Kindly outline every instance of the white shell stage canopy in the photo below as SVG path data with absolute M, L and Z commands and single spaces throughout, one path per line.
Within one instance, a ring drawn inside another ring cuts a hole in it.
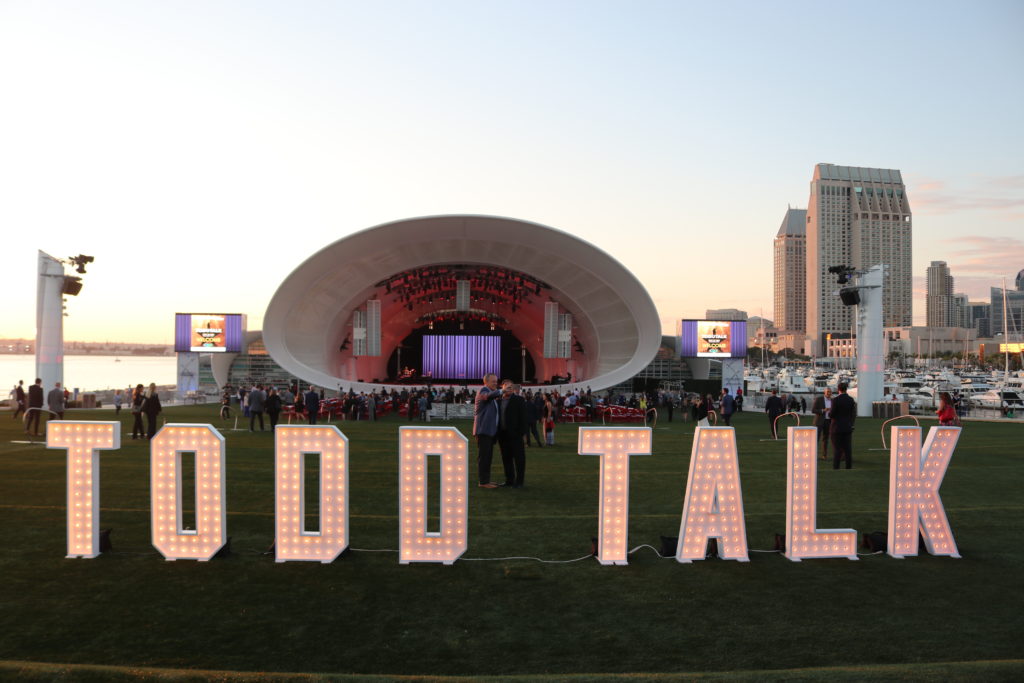
M 413 305 L 392 296 L 382 283 L 396 274 L 425 267 L 458 264 L 496 267 L 524 274 L 545 286 L 530 290 L 531 302 L 503 310 L 507 329 L 513 331 L 536 363 L 538 377 L 571 372 L 573 381 L 559 388 L 606 388 L 635 376 L 653 359 L 661 343 L 660 319 L 652 300 L 640 282 L 615 259 L 587 242 L 550 227 L 517 219 L 477 215 L 445 215 L 401 220 L 373 227 L 336 241 L 307 259 L 279 286 L 266 311 L 262 333 L 267 351 L 284 370 L 314 385 L 334 389 L 372 391 L 387 385 L 386 361 L 409 333 L 423 325 L 422 320 L 430 311 L 425 301 Z M 352 332 L 353 312 L 364 309 L 369 299 L 381 300 L 381 357 L 354 356 L 346 343 Z M 573 355 L 570 359 L 543 359 L 544 302 L 557 301 L 562 312 L 572 314 Z M 501 373 L 518 379 L 519 371 Z

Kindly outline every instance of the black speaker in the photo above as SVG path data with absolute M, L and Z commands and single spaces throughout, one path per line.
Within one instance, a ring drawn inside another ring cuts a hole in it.
M 849 306 L 858 305 L 860 302 L 860 298 L 858 290 L 853 288 L 845 288 L 840 290 L 840 297 L 844 305 Z
M 80 292 L 82 288 L 82 282 L 80 277 L 69 276 L 65 276 L 62 288 L 62 293 L 72 296 L 77 296 Z

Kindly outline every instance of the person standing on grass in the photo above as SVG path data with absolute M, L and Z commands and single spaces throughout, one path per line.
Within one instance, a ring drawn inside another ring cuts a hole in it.
M 484 386 L 478 391 L 474 404 L 474 416 L 473 435 L 477 437 L 478 451 L 478 487 L 492 489 L 497 488 L 497 484 L 491 482 L 491 466 L 494 444 L 497 438 L 499 423 L 499 410 L 498 401 L 502 396 L 502 392 L 497 389 L 497 375 L 489 373 L 482 378 Z
M 830 413 L 832 402 L 832 392 L 830 388 L 826 388 L 823 395 L 815 398 L 812 405 L 812 412 L 815 416 L 814 424 L 818 429 L 818 440 L 821 444 L 820 448 L 819 459 L 827 459 L 828 455 L 828 447 L 830 436 Z
M 65 408 L 65 392 L 62 390 L 60 382 L 56 382 L 54 388 L 47 394 L 47 405 L 50 412 L 56 414 L 58 420 L 63 420 Z M 51 416 L 49 419 L 53 419 Z
M 938 417 L 940 426 L 955 426 L 958 420 L 958 418 L 951 395 L 947 392 L 941 392 L 939 407 L 936 413 Z
M 525 452 L 524 437 L 526 433 L 526 402 L 519 394 L 519 386 L 506 379 L 502 387 L 502 396 L 499 402 L 499 419 L 498 438 L 501 451 L 505 480 L 501 487 L 521 488 L 524 484 L 525 464 Z
M 145 438 L 146 433 L 142 418 L 143 410 L 143 406 L 145 402 L 145 397 L 143 385 L 141 383 L 136 386 L 132 396 L 132 405 L 131 410 L 134 420 L 131 439 Z
M 841 383 L 837 386 L 839 394 L 832 402 L 831 419 L 831 436 L 834 454 L 833 469 L 840 469 L 840 460 L 845 460 L 846 469 L 852 469 L 852 435 L 857 414 L 857 404 L 847 393 L 847 383 Z
M 720 410 L 726 426 L 731 426 L 731 417 L 735 410 L 735 405 L 733 397 L 731 396 L 727 387 L 723 387 L 722 390 L 720 402 Z
M 119 416 L 122 407 L 123 399 L 122 394 L 120 389 L 116 389 L 113 398 L 113 402 L 115 410 L 115 416 Z
M 555 446 L 555 423 L 557 415 L 557 409 L 554 402 L 551 399 L 550 395 L 546 395 L 544 401 L 543 418 L 544 422 L 545 442 L 547 446 Z
M 25 418 L 25 434 L 31 433 L 36 436 L 39 436 L 39 428 L 40 414 L 43 406 L 44 398 L 41 378 L 36 378 L 35 383 L 29 387 L 28 396 L 28 409 Z
M 308 422 L 311 426 L 317 424 L 317 418 L 319 413 L 320 403 L 320 398 L 313 385 L 311 385 L 303 397 L 303 405 L 307 412 Z
M 279 417 L 282 410 L 282 400 L 275 387 L 271 387 L 267 397 L 265 406 L 270 422 L 271 431 L 275 430 L 278 423 Z
M 142 412 L 146 415 L 147 421 L 147 427 L 146 438 L 151 440 L 155 436 L 157 429 L 157 420 L 158 416 L 162 411 L 162 407 L 155 383 L 151 383 L 142 405 Z
M 257 384 L 249 393 L 248 397 L 249 405 L 250 426 L 249 431 L 254 432 L 255 420 L 258 418 L 260 426 L 260 431 L 264 431 L 264 422 L 263 415 L 266 398 L 266 394 L 263 389 L 261 384 Z

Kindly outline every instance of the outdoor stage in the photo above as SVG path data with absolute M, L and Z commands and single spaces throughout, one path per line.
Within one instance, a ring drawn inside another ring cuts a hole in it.
M 397 432 L 404 419 L 337 424 L 350 439 L 351 549 L 332 564 L 274 562 L 265 552 L 274 538 L 273 438 L 269 433 L 225 432 L 228 441 L 227 502 L 231 555 L 206 562 L 165 562 L 150 544 L 149 457 L 144 444 L 127 440 L 120 450 L 101 454 L 101 527 L 112 527 L 113 551 L 92 560 L 65 560 L 65 452 L 10 442 L 24 438 L 17 421 L 0 421 L 0 572 L 0 677 L 51 673 L 11 661 L 238 671 L 435 675 L 534 675 L 559 679 L 570 673 L 606 674 L 741 673 L 737 678 L 957 678 L 1018 680 L 1024 673 L 1019 632 L 1024 601 L 1020 589 L 1023 465 L 1018 456 L 1021 426 L 971 422 L 965 428 L 940 491 L 962 559 L 922 556 L 899 560 L 882 555 L 794 563 L 769 550 L 785 523 L 785 445 L 761 441 L 768 427 L 761 412 L 736 415 L 750 563 L 711 560 L 683 565 L 641 547 L 624 567 L 602 566 L 588 556 L 598 514 L 599 459 L 576 454 L 576 425 L 558 425 L 555 449 L 528 449 L 527 489 L 470 490 L 469 549 L 453 566 L 397 564 Z M 654 432 L 653 456 L 632 458 L 629 546 L 658 545 L 660 537 L 677 535 L 694 424 L 668 423 L 662 418 Z M 862 533 L 886 529 L 890 455 L 877 451 L 880 420 L 858 420 L 853 471 L 819 471 L 819 527 L 851 527 Z M 212 405 L 170 408 L 168 421 L 219 423 Z M 82 671 L 79 676 L 130 678 L 130 669 Z M 110 411 L 73 411 L 71 419 L 110 420 Z M 469 422 L 454 423 L 468 435 Z

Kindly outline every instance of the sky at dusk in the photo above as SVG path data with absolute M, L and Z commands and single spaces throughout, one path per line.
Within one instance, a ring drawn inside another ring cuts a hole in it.
M 915 322 L 924 324 L 924 273 L 931 260 L 948 261 L 958 290 L 978 301 L 1024 266 L 1024 2 L 709 3 L 705 2 L 199 2 L 3 0 L 0 5 L 0 218 L 7 290 L 0 318 L 0 337 L 35 337 L 36 252 L 94 255 L 80 296 L 69 299 L 65 339 L 172 343 L 174 311 L 241 311 L 258 330 L 269 299 L 286 276 L 317 250 L 358 230 L 403 218 L 448 213 L 491 214 L 538 222 L 572 233 L 611 254 L 638 277 L 655 301 L 667 334 L 681 317 L 702 317 L 706 308 L 738 308 L 772 317 L 772 241 L 788 206 L 805 208 L 815 163 L 901 169 L 914 217 Z

